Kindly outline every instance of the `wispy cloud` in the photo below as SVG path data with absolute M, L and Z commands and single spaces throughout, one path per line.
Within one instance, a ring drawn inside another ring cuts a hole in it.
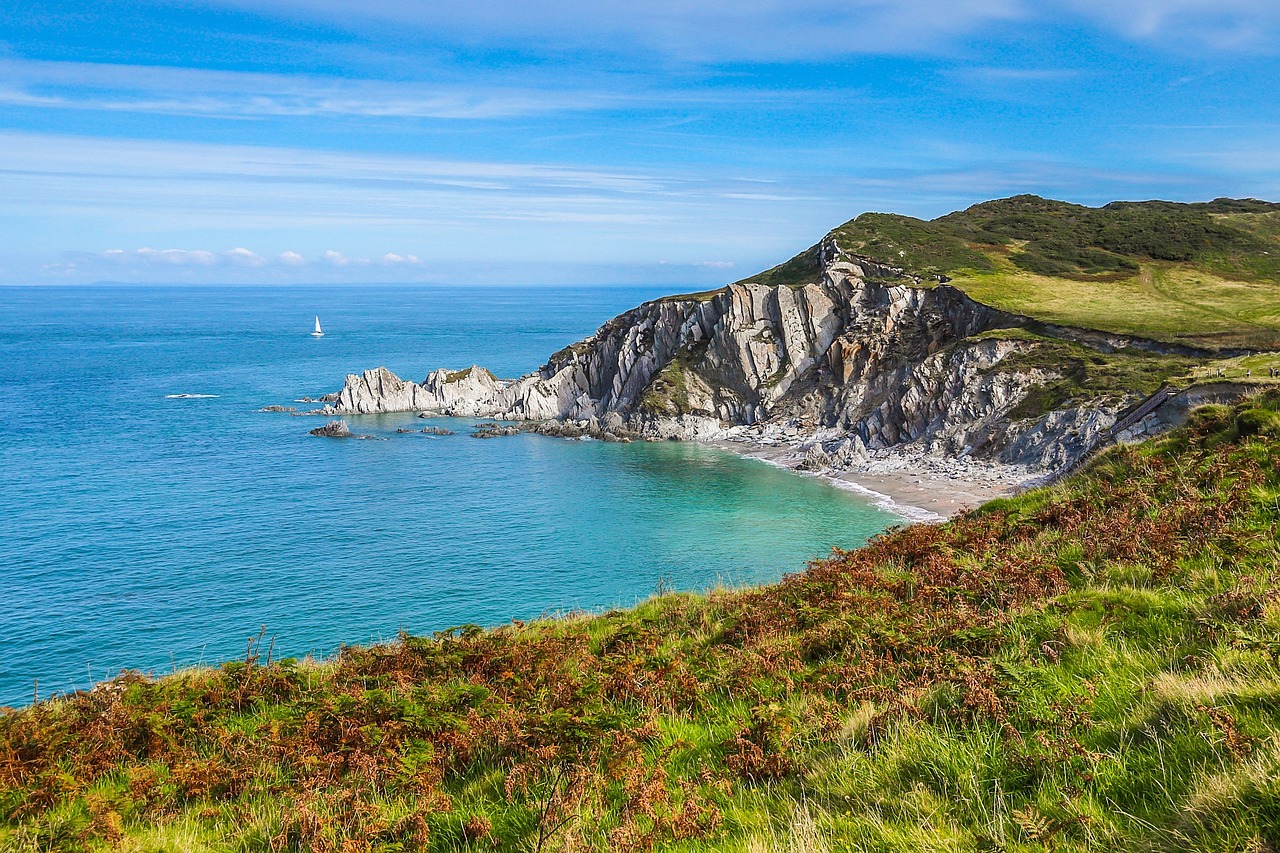
M 565 281 L 570 269 L 593 270 L 594 282 L 621 280 L 601 270 L 628 270 L 633 279 L 666 257 L 667 280 L 713 284 L 769 265 L 804 248 L 827 229 L 869 208 L 931 217 L 992 197 L 1029 191 L 1094 204 L 1127 197 L 1208 198 L 1223 194 L 1268 195 L 1256 178 L 1274 162 L 1252 149 L 1198 161 L 1163 157 L 1141 168 L 1099 165 L 994 143 L 919 135 L 896 136 L 893 146 L 869 145 L 857 156 L 857 169 L 832 169 L 851 156 L 846 148 L 793 152 L 785 166 L 818 164 L 806 171 L 774 164 L 747 171 L 738 163 L 721 169 L 675 165 L 642 169 L 434 158 L 419 156 L 0 132 L 0 206 L 9 246 L 32 246 L 29 262 L 0 252 L 5 280 L 300 281 L 442 280 Z
M 300 16 L 348 30 L 409 28 L 438 39 L 477 44 L 503 42 L 524 52 L 536 45 L 549 52 L 587 50 L 597 54 L 665 56 L 695 62 L 796 60 L 845 55 L 900 53 L 934 54 L 946 50 L 945 44 L 955 37 L 990 25 L 1024 19 L 1028 13 L 1026 0 L 780 0 L 706 0 L 692 5 L 684 0 L 560 0 L 554 3 L 531 4 L 514 0 L 477 0 L 467 3 L 422 3 L 415 0 L 369 0 L 355 5 L 337 0 L 278 0 L 269 13 L 295 19 Z M 262 14 L 263 6 L 253 0 L 206 0 L 210 5 L 239 7 Z
M 1213 130 L 1193 129 L 1190 140 L 1185 134 L 1179 137 L 1180 144 L 1163 143 L 1160 147 L 1162 157 L 1168 162 L 1216 172 L 1251 174 L 1254 178 L 1247 194 L 1270 198 L 1280 197 L 1280 150 L 1273 141 L 1280 130 L 1276 125 L 1259 125 L 1254 127 L 1234 129 L 1233 139 L 1223 142 Z
M 1273 50 L 1280 12 L 1274 0 L 914 0 L 708 0 L 693 5 L 681 0 L 560 0 L 554 3 L 531 4 L 514 0 L 474 0 L 468 3 L 423 3 L 412 0 L 369 0 L 355 5 L 337 0 L 277 0 L 270 14 L 323 21 L 330 26 L 365 32 L 405 28 L 460 43 L 503 43 L 527 52 L 534 43 L 551 52 L 583 50 L 626 55 L 638 52 L 695 62 L 806 60 L 863 54 L 934 55 L 949 53 L 960 38 L 1009 24 L 1024 25 L 1073 19 L 1108 28 L 1126 38 L 1159 42 L 1185 41 L 1216 49 Z M 205 0 L 212 5 L 240 7 L 262 13 L 257 0 Z
M 0 55 L 0 106 L 81 112 L 132 113 L 162 116 L 285 122 L 302 119 L 375 119 L 393 121 L 491 122 L 603 112 L 663 112 L 679 109 L 728 109 L 746 107 L 783 111 L 802 109 L 830 98 L 829 90 L 789 86 L 764 86 L 744 80 L 693 79 L 677 84 L 647 71 L 565 74 L 525 67 L 518 76 L 523 85 L 512 85 L 512 74 L 425 68 L 420 72 L 439 79 L 385 80 L 311 74 L 283 74 L 168 66 L 28 60 Z M 667 121 L 669 126 L 695 119 L 685 118 Z
M 1084 73 L 1080 69 L 995 67 L 981 66 L 964 66 L 957 68 L 952 72 L 956 77 L 970 82 L 994 85 L 1067 81 L 1080 77 Z
M 1280 35 L 1280 4 L 1272 0 L 1123 0 L 1059 0 L 1062 6 L 1116 31 L 1128 38 L 1178 47 L 1194 46 L 1220 51 L 1242 50 L 1275 53 Z
M 116 183 L 141 188 L 156 184 L 171 196 L 167 207 L 189 203 L 193 198 L 172 192 L 174 187 L 197 182 L 214 195 L 199 198 L 216 203 L 220 196 L 240 194 L 246 181 L 259 186 L 254 196 L 304 194 L 308 186 L 321 188 L 338 198 L 353 191 L 385 193 L 386 216 L 404 216 L 396 201 L 407 192 L 465 193 L 477 199 L 489 194 L 509 198 L 524 191 L 555 195 L 569 204 L 599 195 L 657 195 L 678 191 L 669 180 L 649 171 L 582 168 L 553 165 L 441 159 L 412 155 L 331 152 L 322 150 L 61 136 L 0 132 L 0 171 L 12 186 L 30 178 L 33 189 L 50 184 L 50 179 L 75 180 L 82 186 Z M 506 216 L 538 215 L 541 211 L 502 207 Z M 356 214 L 338 203 L 324 207 L 346 211 L 343 216 Z M 314 215 L 330 215 L 318 209 Z
M 335 77 L 238 72 L 192 68 L 20 60 L 0 58 L 0 105 L 62 109 L 247 119 L 325 117 L 484 120 L 617 108 L 634 102 L 638 96 L 620 85 L 613 89 L 565 86 L 521 87 L 490 80 L 433 83 L 354 79 Z

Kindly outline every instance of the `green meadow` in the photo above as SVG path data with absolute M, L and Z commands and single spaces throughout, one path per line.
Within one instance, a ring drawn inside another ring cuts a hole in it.
M 1019 196 L 985 203 L 930 221 L 892 214 L 867 213 L 836 228 L 828 236 L 845 252 L 892 264 L 930 287 L 945 278 L 979 302 L 1051 323 L 1112 332 L 1213 349 L 1280 350 L 1280 205 L 1252 200 L 1220 199 L 1209 203 L 1123 202 L 1092 208 L 1030 196 Z M 816 278 L 820 270 L 817 245 L 785 263 L 746 280 L 774 284 L 796 284 Z

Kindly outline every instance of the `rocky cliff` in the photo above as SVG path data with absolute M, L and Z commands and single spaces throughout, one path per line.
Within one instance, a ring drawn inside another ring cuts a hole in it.
M 383 368 L 351 375 L 328 414 L 416 411 L 521 421 L 578 420 L 598 429 L 653 438 L 715 438 L 738 426 L 762 438 L 780 433 L 809 453 L 809 467 L 855 463 L 870 451 L 904 447 L 939 456 L 985 459 L 1047 472 L 1070 462 L 1115 422 L 1116 414 L 1134 400 L 1127 394 L 1019 418 L 1012 415 L 1031 390 L 1059 377 L 1052 367 L 1002 369 L 1009 356 L 1037 346 L 1029 336 L 1001 333 L 1030 325 L 1033 321 L 982 305 L 946 283 L 928 287 L 892 268 L 843 252 L 829 240 L 820 246 L 821 268 L 814 281 L 796 286 L 738 283 L 710 293 L 655 299 L 608 321 L 594 336 L 555 353 L 537 373 L 502 381 L 480 366 L 459 371 L 435 370 L 421 384 L 403 380 Z M 1147 343 L 1059 329 L 1048 332 L 1106 349 Z

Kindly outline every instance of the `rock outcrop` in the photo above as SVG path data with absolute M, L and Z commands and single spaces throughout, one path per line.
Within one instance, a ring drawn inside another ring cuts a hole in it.
M 822 246 L 822 275 L 806 285 L 780 286 L 743 282 L 710 293 L 663 298 L 642 305 L 605 323 L 594 336 L 555 353 L 539 371 L 513 380 L 500 380 L 482 367 L 431 372 L 421 384 L 403 380 L 383 367 L 350 376 L 335 402 L 320 412 L 332 415 L 406 411 L 517 421 L 583 422 L 596 425 L 584 433 L 659 439 L 714 439 L 731 427 L 791 423 L 783 440 L 809 445 L 802 466 L 813 470 L 856 465 L 878 450 L 907 447 L 938 456 L 984 459 L 1046 472 L 1070 463 L 1115 422 L 1116 413 L 1132 400 L 1118 399 L 1055 411 L 1031 420 L 1009 416 L 1033 388 L 1060 377 L 1049 370 L 1002 370 L 1002 361 L 1035 345 L 1025 336 L 997 332 L 1034 324 L 1031 320 L 983 305 L 946 283 L 928 288 L 890 268 L 842 252 L 830 241 Z M 1081 330 L 1048 330 L 1070 340 L 1091 340 Z M 1109 335 L 1096 347 L 1124 347 L 1127 341 Z
M 310 434 L 315 436 L 336 438 L 343 438 L 354 437 L 346 421 L 337 420 L 327 423 L 320 427 L 315 428 L 309 431 Z

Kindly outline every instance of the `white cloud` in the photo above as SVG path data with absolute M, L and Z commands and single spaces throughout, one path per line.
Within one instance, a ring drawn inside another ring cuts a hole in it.
M 695 263 L 694 266 L 702 268 L 717 269 L 728 269 L 733 268 L 734 264 L 732 261 L 722 261 L 700 261 Z
M 143 247 L 135 250 L 109 249 L 102 253 L 102 257 L 110 262 L 126 265 L 197 266 L 209 267 L 219 263 L 219 255 L 206 250 L 190 250 L 174 248 L 157 250 L 149 247 Z
M 143 247 L 133 250 L 109 249 L 99 253 L 96 257 L 111 264 L 128 267 L 197 267 L 212 268 L 222 266 L 257 268 L 269 264 L 268 259 L 246 248 L 238 247 L 222 252 L 217 252 L 205 249 L 182 249 L 178 248 L 158 249 Z M 288 263 L 282 254 L 280 263 Z M 86 259 L 92 256 L 81 255 Z M 290 252 L 284 255 L 294 255 Z
M 419 265 L 423 262 L 414 254 L 403 255 L 392 253 L 386 253 L 380 259 L 383 264 L 394 265 Z
M 303 280 L 311 274 L 325 280 L 326 272 L 336 274 L 344 268 L 361 269 L 360 275 L 376 274 L 380 271 L 422 269 L 422 260 L 409 252 L 388 252 L 377 259 L 366 257 L 349 257 L 331 248 L 320 257 L 325 263 L 316 269 L 298 252 L 289 249 L 270 256 L 239 246 L 223 251 L 213 251 L 206 248 L 112 248 L 99 252 L 68 251 L 61 260 L 40 265 L 41 272 L 61 279 L 72 275 L 111 275 L 125 272 L 147 278 L 151 275 L 177 275 L 178 280 L 197 280 L 204 276 L 216 280 L 252 280 L 265 274 L 265 280 Z
M 248 249 L 242 247 L 238 247 L 225 252 L 223 256 L 228 262 L 236 266 L 255 267 L 263 266 L 267 262 L 264 257 Z
M 280 282 L 426 280 L 425 264 L 416 254 L 389 252 L 377 258 L 351 258 L 335 250 L 325 251 L 321 264 L 310 264 L 303 254 L 291 249 L 268 255 L 243 247 L 224 250 L 140 247 L 136 249 L 111 248 L 100 252 L 65 251 L 59 259 L 45 262 L 36 267 L 43 278 L 58 281 L 92 281 L 96 279 L 173 282 L 261 283 Z

